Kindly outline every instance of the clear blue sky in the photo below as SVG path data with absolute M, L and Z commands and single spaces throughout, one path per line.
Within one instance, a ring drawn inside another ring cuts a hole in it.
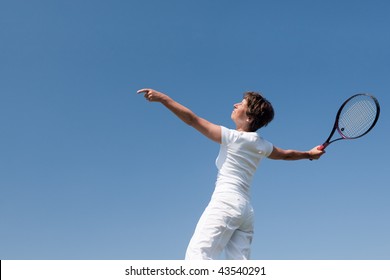
M 278 147 L 305 150 L 323 142 L 327 137 L 339 105 L 348 97 L 361 91 L 375 94 L 382 105 L 382 114 L 376 127 L 365 137 L 355 141 L 342 141 L 331 145 L 320 161 L 286 162 L 263 160 L 251 188 L 256 215 L 256 228 L 252 257 L 256 259 L 390 259 L 390 176 L 388 140 L 390 123 L 388 111 L 390 100 L 390 2 L 385 0 L 349 1 L 344 0 L 310 1 L 213 0 L 53 1 L 3 0 L 0 8 L 0 259 L 182 259 L 196 224 L 212 193 L 217 170 L 214 163 L 219 147 L 182 123 L 159 104 L 147 102 L 135 92 L 146 86 L 165 92 L 211 122 L 234 128 L 230 115 L 234 103 L 241 100 L 243 92 L 249 90 L 261 91 L 274 105 L 276 112 L 275 120 L 259 133 Z

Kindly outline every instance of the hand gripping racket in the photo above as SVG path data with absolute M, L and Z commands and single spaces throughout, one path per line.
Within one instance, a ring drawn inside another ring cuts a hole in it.
M 379 117 L 380 111 L 379 103 L 374 96 L 367 94 L 356 94 L 347 99 L 338 110 L 333 128 L 328 138 L 318 149 L 323 150 L 332 143 L 339 140 L 350 139 L 355 139 L 363 136 L 369 132 L 375 125 Z M 331 140 L 336 130 L 340 135 L 342 137 Z

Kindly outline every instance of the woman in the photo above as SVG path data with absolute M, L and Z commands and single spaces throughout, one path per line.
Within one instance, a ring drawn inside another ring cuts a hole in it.
M 184 122 L 191 126 L 210 139 L 220 144 L 220 151 L 216 163 L 219 171 L 217 177 L 215 189 L 210 202 L 200 219 L 187 249 L 186 260 L 205 259 L 216 259 L 223 250 L 225 250 L 227 259 L 250 259 L 250 247 L 253 235 L 253 224 L 254 220 L 253 209 L 250 202 L 250 185 L 254 174 L 261 159 L 265 157 L 272 159 L 294 160 L 307 159 L 319 159 L 324 152 L 316 147 L 308 151 L 286 150 L 276 147 L 258 135 L 256 131 L 273 120 L 274 112 L 271 103 L 260 94 L 255 92 L 248 92 L 244 94 L 244 99 L 239 103 L 235 104 L 231 117 L 236 126 L 235 130 L 214 124 L 196 115 L 190 110 L 163 93 L 148 88 L 137 91 L 143 93 L 145 98 L 151 102 L 159 102 L 171 111 Z

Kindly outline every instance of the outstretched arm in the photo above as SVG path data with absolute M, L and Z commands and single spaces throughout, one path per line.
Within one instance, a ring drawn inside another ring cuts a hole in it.
M 146 99 L 151 102 L 159 102 L 162 104 L 172 112 L 180 119 L 187 124 L 193 127 L 207 137 L 216 142 L 221 143 L 221 127 L 210 122 L 204 119 L 199 117 L 188 108 L 175 101 L 167 95 L 152 89 L 142 89 L 137 91 L 138 94 L 143 93 Z
M 273 150 L 271 153 L 268 158 L 276 160 L 296 160 L 307 159 L 316 160 L 320 158 L 325 152 L 324 150 L 319 150 L 317 146 L 313 148 L 309 151 L 286 150 L 274 146 Z

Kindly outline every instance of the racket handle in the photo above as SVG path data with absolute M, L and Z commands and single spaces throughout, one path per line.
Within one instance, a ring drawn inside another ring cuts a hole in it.
M 325 143 L 317 147 L 317 150 L 323 151 L 329 144 L 330 143 Z M 309 160 L 312 161 L 312 159 Z
M 316 149 L 323 151 L 321 150 L 324 150 L 329 144 L 330 143 L 325 143 L 321 145 Z

